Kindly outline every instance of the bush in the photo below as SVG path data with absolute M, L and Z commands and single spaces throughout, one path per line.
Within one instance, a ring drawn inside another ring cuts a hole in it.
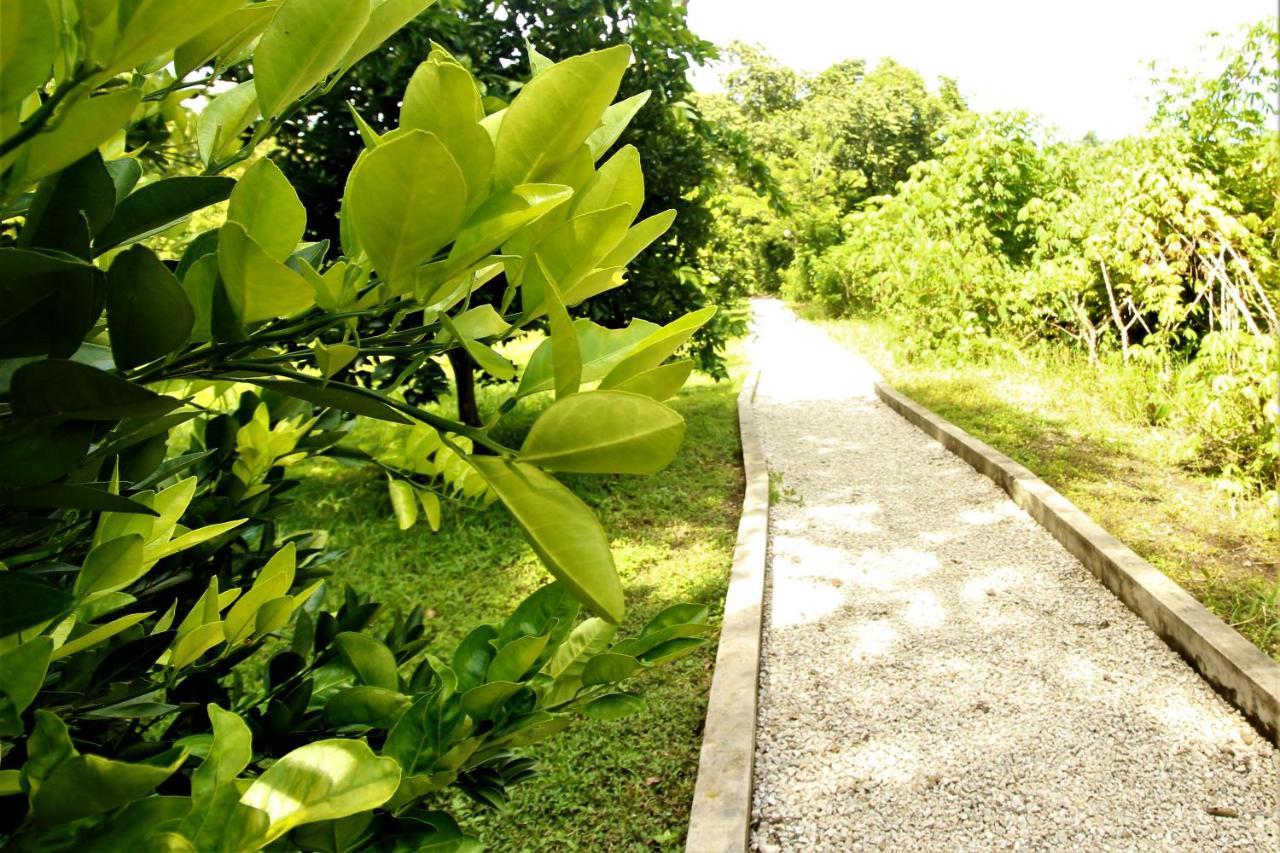
M 380 131 L 361 121 L 363 151 L 345 182 L 340 255 L 326 242 L 301 244 L 307 214 L 284 175 L 254 148 L 430 1 L 283 0 L 282 4 L 125 2 L 69 7 L 57 21 L 44 0 L 15 0 L 2 6 L 0 200 L 6 222 L 0 257 L 0 841 L 19 849 L 475 849 L 447 812 L 452 789 L 494 806 L 533 769 L 520 750 L 583 717 L 609 719 L 637 710 L 638 697 L 618 686 L 635 672 L 694 651 L 708 631 L 705 609 L 680 604 L 659 614 L 636 637 L 614 642 L 625 599 L 600 522 L 547 471 L 648 473 L 668 463 L 684 434 L 681 417 L 660 402 L 682 386 L 692 362 L 666 362 L 714 312 L 707 308 L 662 327 L 640 320 L 616 330 L 569 318 L 568 308 L 621 283 L 622 269 L 671 223 L 669 212 L 632 224 L 643 198 L 640 164 L 626 150 L 595 166 L 632 116 L 634 102 L 610 106 L 630 56 L 624 46 L 545 65 L 504 111 L 485 116 L 472 75 L 440 48 L 432 51 L 409 84 L 398 126 Z M 288 498 L 290 465 L 320 454 L 385 470 L 397 519 L 440 524 L 440 497 L 505 503 L 556 581 L 536 592 L 503 622 L 477 626 L 446 661 L 424 653 L 422 613 L 386 614 L 357 589 L 326 590 L 340 555 L 326 550 L 323 530 L 279 538 L 275 522 Z M 510 402 L 475 428 L 411 404 L 396 389 L 433 360 L 461 350 L 494 377 L 513 378 L 517 369 L 493 348 L 543 316 L 552 331 L 521 375 L 517 395 L 555 393 L 520 448 L 504 447 L 489 432 Z M 403 424 L 407 444 L 375 459 L 338 443 L 356 417 Z M 376 392 L 339 376 L 356 357 L 411 355 L 411 368 Z M 187 135 L 167 122 L 177 99 L 231 71 L 246 79 L 210 98 Z M 226 200 L 225 222 L 179 242 L 182 251 L 162 259 L 155 235 Z M 123 151 L 144 133 L 166 140 L 165 167 L 198 162 L 201 173 L 160 176 Z M 471 299 L 501 269 L 509 284 L 496 306 Z M 393 321 L 371 332 L 360 321 L 390 315 Z M 239 181 L 218 174 L 246 163 Z

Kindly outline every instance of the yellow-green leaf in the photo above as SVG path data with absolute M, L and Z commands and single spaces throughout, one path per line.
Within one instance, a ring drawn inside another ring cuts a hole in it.
M 369 0 L 285 0 L 268 25 L 254 53 L 254 70 L 263 116 L 276 116 L 337 69 L 369 19 Z
M 238 223 L 272 260 L 283 262 L 294 251 L 306 228 L 306 211 L 293 187 L 280 169 L 269 158 L 261 158 L 248 168 L 231 193 L 227 213 L 227 220 Z
M 218 251 L 219 268 L 231 307 L 242 323 L 250 323 L 299 313 L 314 304 L 315 294 L 313 288 L 301 275 L 268 255 L 237 222 L 227 222 L 221 229 Z
M 560 399 L 541 413 L 528 434 L 521 450 L 520 459 L 545 469 L 581 473 L 616 473 L 649 474 L 657 472 L 668 465 L 678 450 L 685 431 L 684 419 L 672 409 L 648 397 L 623 391 L 594 391 Z

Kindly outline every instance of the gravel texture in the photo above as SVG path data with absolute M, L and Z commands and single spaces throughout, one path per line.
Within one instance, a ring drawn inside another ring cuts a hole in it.
M 1280 850 L 1280 758 L 1274 748 L 997 487 L 883 405 L 873 394 L 873 369 L 773 300 L 754 304 L 753 361 L 763 372 L 754 407 L 773 481 L 769 570 L 756 763 L 753 850 Z

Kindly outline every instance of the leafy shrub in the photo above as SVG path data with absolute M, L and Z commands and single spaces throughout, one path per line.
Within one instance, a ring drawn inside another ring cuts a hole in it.
M 584 717 L 609 719 L 638 709 L 639 697 L 617 686 L 636 672 L 694 651 L 708 631 L 705 609 L 680 604 L 654 617 L 637 637 L 613 642 L 625 600 L 603 529 L 587 507 L 547 472 L 651 473 L 669 462 L 684 435 L 681 417 L 660 402 L 681 388 L 692 362 L 668 360 L 714 312 L 707 308 L 662 327 L 638 319 L 619 330 L 569 318 L 568 308 L 621 283 L 625 265 L 669 226 L 670 212 L 632 224 L 644 196 L 639 160 L 626 147 L 596 167 L 639 105 L 612 102 L 630 55 L 624 46 L 545 65 L 503 111 L 486 115 L 472 75 L 442 49 L 433 49 L 408 85 L 398 126 L 380 131 L 361 120 L 363 150 L 345 183 L 340 256 L 326 242 L 300 243 L 308 215 L 281 171 L 253 150 L 430 0 L 73 4 L 54 16 L 45 0 L 13 0 L 0 18 L 0 206 L 8 223 L 0 253 L 0 839 L 19 849 L 475 849 L 446 811 L 451 788 L 493 805 L 532 771 L 520 749 Z M 421 613 L 387 614 L 357 590 L 325 591 L 338 557 L 318 530 L 279 539 L 275 523 L 292 487 L 290 465 L 321 454 L 384 469 L 402 527 L 422 512 L 435 527 L 441 491 L 505 503 L 556 581 L 534 593 L 504 622 L 476 627 L 447 661 L 425 654 Z M 518 370 L 493 348 L 542 316 L 552 331 L 521 375 L 517 394 L 555 393 L 520 448 L 505 447 L 489 434 L 510 403 L 475 428 L 411 404 L 396 389 L 433 359 L 461 350 L 491 375 L 512 379 Z M 338 443 L 357 416 L 403 424 L 408 443 L 376 459 Z M 243 80 L 211 97 L 188 137 L 164 124 L 175 97 L 233 70 Z M 157 177 L 121 149 L 145 132 L 174 146 L 166 161 L 201 163 L 202 173 Z M 153 235 L 226 200 L 226 220 L 162 259 Z M 413 367 L 377 391 L 341 376 L 356 357 L 407 354 Z M 496 304 L 471 302 L 500 269 L 508 285 Z M 368 317 L 392 317 L 381 329 L 361 328 Z M 247 163 L 238 182 L 218 173 Z

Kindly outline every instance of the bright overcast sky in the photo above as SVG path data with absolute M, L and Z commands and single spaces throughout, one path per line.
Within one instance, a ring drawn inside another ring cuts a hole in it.
M 1040 114 L 1071 138 L 1091 130 L 1108 139 L 1141 130 L 1149 113 L 1143 99 L 1150 91 L 1147 61 L 1200 68 L 1206 59 L 1200 48 L 1208 31 L 1233 32 L 1241 25 L 1277 15 L 1274 0 L 913 0 L 688 0 L 690 26 L 697 34 L 721 46 L 735 40 L 759 44 L 787 66 L 814 72 L 843 59 L 890 57 L 923 73 L 931 82 L 938 74 L 955 78 L 972 106 L 980 110 L 1024 108 Z M 693 76 L 699 91 L 716 91 L 718 73 L 704 68 Z

